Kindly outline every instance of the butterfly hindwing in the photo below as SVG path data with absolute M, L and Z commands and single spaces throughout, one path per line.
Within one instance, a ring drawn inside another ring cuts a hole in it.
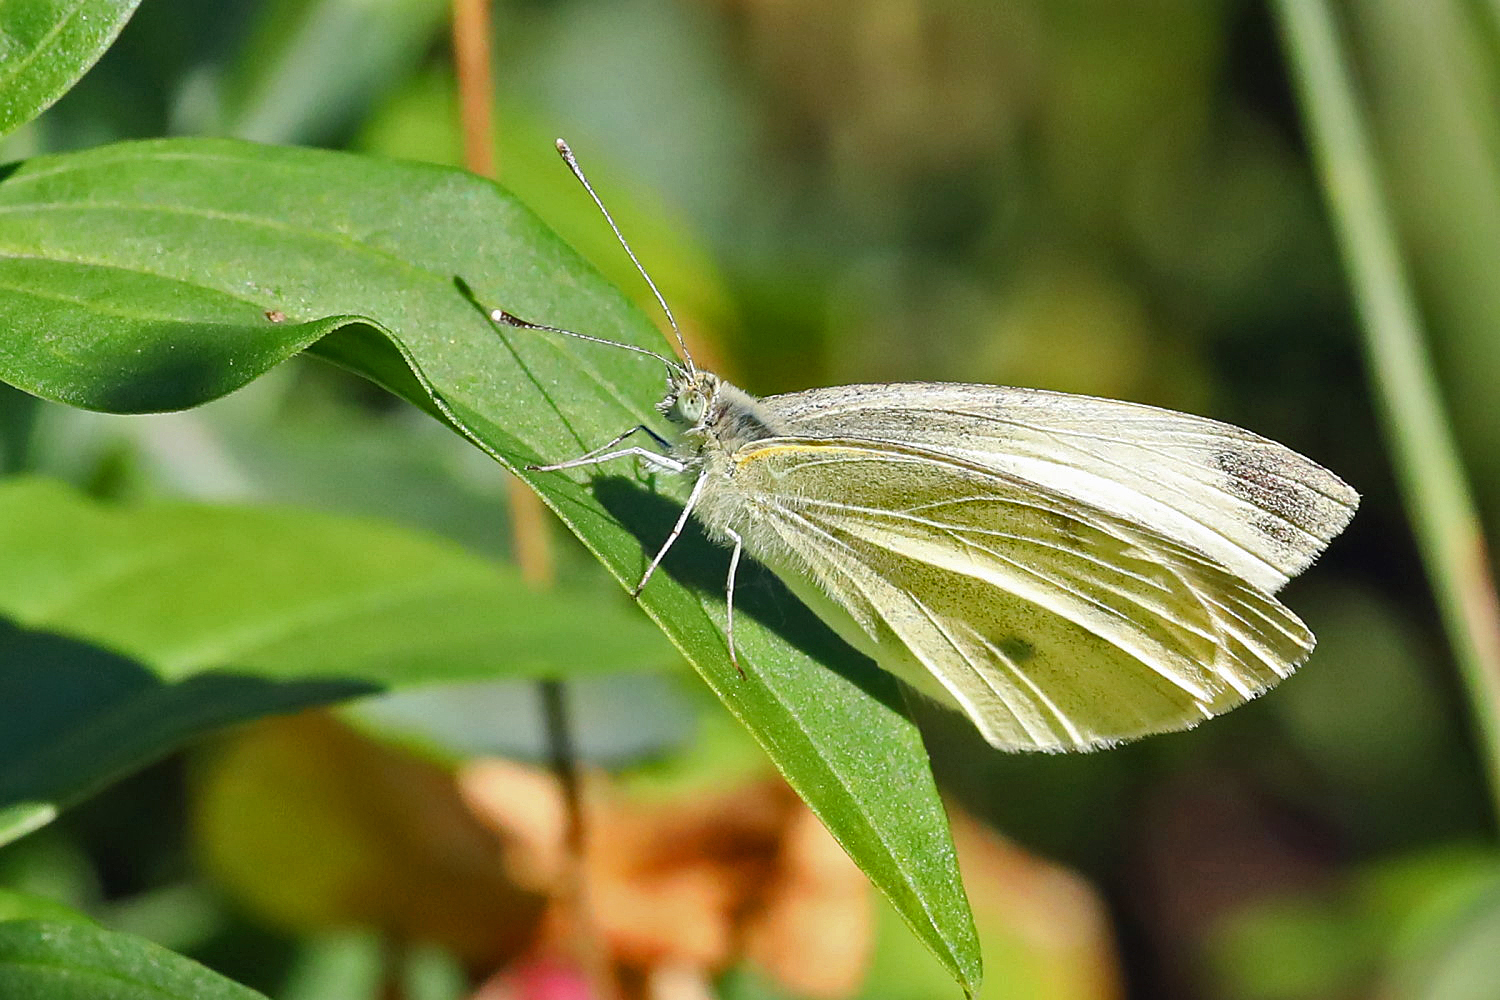
M 753 512 L 746 537 L 750 553 L 769 565 L 849 640 L 915 686 L 963 708 L 993 745 L 1010 749 L 1086 749 L 1150 733 L 1184 728 L 1243 702 L 1284 678 L 1311 651 L 1312 635 L 1277 599 L 1193 549 L 1126 518 L 1033 482 L 917 447 L 857 441 L 773 438 L 742 448 L 732 456 L 734 490 Z

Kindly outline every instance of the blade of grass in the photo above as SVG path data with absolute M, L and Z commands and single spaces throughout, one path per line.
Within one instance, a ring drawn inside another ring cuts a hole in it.
M 1362 323 L 1369 372 L 1408 511 L 1470 701 L 1496 813 L 1500 818 L 1500 610 L 1482 529 L 1441 401 L 1441 395 L 1425 344 L 1422 322 L 1408 277 L 1350 67 L 1332 10 L 1324 0 L 1276 0 L 1275 6 L 1304 115 Z

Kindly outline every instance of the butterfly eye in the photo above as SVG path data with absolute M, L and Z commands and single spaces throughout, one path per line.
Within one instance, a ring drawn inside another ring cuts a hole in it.
M 705 398 L 701 393 L 695 391 L 686 393 L 679 399 L 678 408 L 684 420 L 691 424 L 696 424 L 703 416 L 705 409 Z
M 694 425 L 700 420 L 705 410 L 706 402 L 702 393 L 690 387 L 676 389 L 660 402 L 657 406 L 658 411 L 669 420 L 679 424 Z

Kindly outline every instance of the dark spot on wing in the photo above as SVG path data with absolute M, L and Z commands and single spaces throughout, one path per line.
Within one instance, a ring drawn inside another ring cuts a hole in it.
M 998 642 L 997 647 L 1012 663 L 1020 664 L 1030 660 L 1035 654 L 1035 648 L 1030 642 L 1017 636 L 1008 636 Z
M 1042 510 L 1040 514 L 1064 540 L 1072 544 L 1077 545 L 1083 541 L 1084 535 L 1082 525 L 1078 519 L 1064 512 L 1052 510 Z

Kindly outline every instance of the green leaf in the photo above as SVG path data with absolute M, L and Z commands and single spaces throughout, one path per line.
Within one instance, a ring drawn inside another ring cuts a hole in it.
M 0 846 L 21 838 L 51 822 L 58 814 L 58 808 L 50 802 L 14 802 L 0 807 Z
M 0 490 L 0 842 L 44 824 L 61 805 L 215 727 L 397 686 L 476 678 L 557 676 L 559 662 L 572 674 L 599 669 L 645 669 L 673 659 L 658 637 L 621 602 L 559 590 L 536 594 L 515 571 L 468 555 L 456 547 L 376 522 L 296 511 L 175 504 L 109 509 L 48 481 L 12 481 Z M 567 647 L 588 651 L 571 661 L 556 654 Z
M 8 0 L 0 6 L 0 137 L 39 115 L 76 83 L 112 43 L 141 0 Z
M 66 905 L 46 897 L 0 888 L 0 922 L 22 920 L 44 920 L 60 922 L 94 923 L 90 918 Z
M 529 212 L 495 185 L 455 170 L 316 151 L 181 140 L 120 145 L 28 162 L 0 185 L 0 377 L 41 395 L 99 408 L 147 409 L 189 405 L 247 382 L 303 343 L 442 416 L 533 487 L 621 583 L 633 586 L 680 509 L 683 484 L 618 467 L 577 475 L 528 472 L 525 465 L 577 455 L 651 416 L 664 384 L 660 365 L 636 354 L 535 331 L 496 328 L 463 292 L 532 320 L 667 351 L 652 324 Z M 693 530 L 677 545 L 640 601 L 730 710 L 749 727 L 790 782 L 954 976 L 972 992 L 981 974 L 978 951 L 942 808 L 918 732 L 906 715 L 900 685 L 842 644 L 767 573 L 742 574 L 738 626 L 743 675 L 726 658 L 723 599 L 727 555 Z M 91 293 L 67 295 L 63 268 Z
M 262 994 L 234 983 L 196 963 L 139 938 L 76 923 L 50 923 L 27 920 L 0 922 L 0 996 L 38 1000 L 267 1000 Z

